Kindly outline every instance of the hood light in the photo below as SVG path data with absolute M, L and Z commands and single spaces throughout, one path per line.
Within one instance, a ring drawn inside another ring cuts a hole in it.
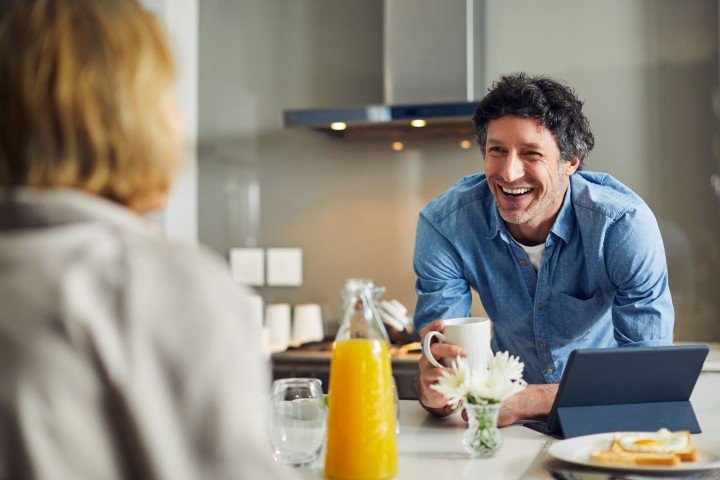
M 404 145 L 402 142 L 398 141 L 394 142 L 393 141 L 392 148 L 395 151 L 401 151 L 404 149 Z
M 425 120 L 421 119 L 415 119 L 410 122 L 410 124 L 414 127 L 419 128 L 424 127 L 428 124 L 427 123 Z
M 472 145 L 471 141 L 466 139 L 467 140 L 462 140 L 460 143 L 460 147 L 463 149 L 469 149 Z
M 347 124 L 343 122 L 334 122 L 329 125 L 332 130 L 339 131 L 345 130 L 347 128 Z

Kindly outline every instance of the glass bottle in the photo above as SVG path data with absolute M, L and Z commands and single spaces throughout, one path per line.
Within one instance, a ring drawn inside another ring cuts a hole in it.
M 325 474 L 326 478 L 337 480 L 370 479 L 390 479 L 397 475 L 397 456 L 394 395 L 388 335 L 381 322 L 374 299 L 384 292 L 384 288 L 375 286 L 371 280 L 359 279 L 348 279 L 343 290 L 343 319 L 333 347 L 330 371 L 328 422 Z

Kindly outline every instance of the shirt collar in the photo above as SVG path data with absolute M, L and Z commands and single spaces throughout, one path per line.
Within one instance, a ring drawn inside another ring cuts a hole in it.
M 501 229 L 501 225 L 504 230 L 504 222 L 501 220 L 495 200 L 494 195 L 490 194 L 490 209 L 491 211 L 489 219 L 489 224 L 488 239 L 492 239 L 496 237 Z
M 572 176 L 570 176 L 567 190 L 559 213 L 550 231 L 552 233 L 568 243 L 571 237 L 575 222 L 573 211 L 571 196 L 572 186 Z M 490 203 L 491 211 L 489 221 L 489 230 L 488 239 L 493 239 L 500 233 L 502 238 L 507 242 L 511 241 L 511 237 L 504 223 L 499 214 L 495 200 L 492 194 Z
M 575 219 L 573 214 L 572 195 L 572 176 L 569 176 L 568 187 L 559 213 L 550 232 L 557 236 L 567 243 L 570 241 L 575 223 Z

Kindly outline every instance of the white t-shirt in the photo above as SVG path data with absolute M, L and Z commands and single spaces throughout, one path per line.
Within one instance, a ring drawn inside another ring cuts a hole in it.
M 545 249 L 545 243 L 540 244 L 535 246 L 527 246 L 517 242 L 527 254 L 531 263 L 537 272 L 539 270 L 541 265 L 543 256 Z

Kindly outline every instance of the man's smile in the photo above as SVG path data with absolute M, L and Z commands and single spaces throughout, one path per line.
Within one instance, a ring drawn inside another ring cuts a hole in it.
M 490 180 L 494 183 L 494 191 L 496 198 L 497 205 L 501 215 L 505 221 L 515 224 L 524 223 L 530 219 L 536 212 L 539 205 L 537 196 L 543 191 L 539 187 L 526 179 L 514 182 L 506 182 L 500 178 Z
M 511 188 L 499 186 L 500 190 L 506 195 L 514 197 L 518 197 L 527 194 L 535 189 L 527 187 L 523 188 Z

